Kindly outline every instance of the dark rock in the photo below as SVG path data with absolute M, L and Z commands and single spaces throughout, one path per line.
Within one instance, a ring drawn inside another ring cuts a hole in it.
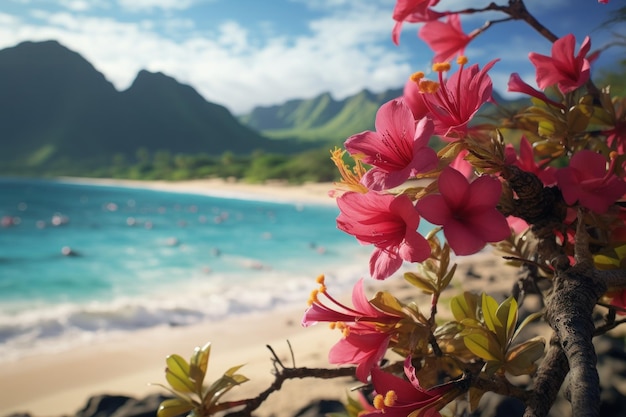
M 320 401 L 315 401 L 306 406 L 297 412 L 294 417 L 324 417 L 330 413 L 341 412 L 345 412 L 345 409 L 343 405 L 340 401 L 332 400 L 318 400 Z
M 118 395 L 110 395 L 104 394 L 95 396 L 89 398 L 85 407 L 78 411 L 75 415 L 75 417 L 108 417 L 133 398 L 130 397 Z
M 155 417 L 158 408 L 161 402 L 169 397 L 159 394 L 153 394 L 141 399 L 137 399 L 130 397 L 119 395 L 105 395 L 94 396 L 90 398 L 84 408 L 77 412 L 73 417 Z
M 477 410 L 470 416 L 477 417 L 519 417 L 523 416 L 525 409 L 525 405 L 522 401 L 515 398 L 500 395 L 490 392 L 483 394 Z
M 612 387 L 603 387 L 601 392 L 601 396 L 600 415 L 604 417 L 620 417 L 626 415 L 626 397 L 619 392 L 616 388 Z
M 127 402 L 115 411 L 116 412 L 109 417 L 155 417 L 159 406 L 161 402 L 170 397 L 160 394 L 153 394 L 141 399 L 133 399 Z

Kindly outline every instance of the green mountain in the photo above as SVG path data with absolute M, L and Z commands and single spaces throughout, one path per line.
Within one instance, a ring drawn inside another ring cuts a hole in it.
M 259 149 L 269 152 L 284 152 L 297 151 L 298 147 L 274 141 L 243 125 L 224 107 L 207 101 L 193 89 L 164 74 L 141 71 L 128 89 L 120 93 L 83 57 L 54 41 L 26 42 L 0 51 L 0 170 L 1 174 L 42 173 L 51 172 L 72 174 L 86 168 L 108 166 L 115 157 L 133 161 L 139 149 L 150 152 L 166 151 L 172 154 L 192 154 L 203 153 L 218 156 L 226 151 L 237 155 L 248 155 Z
M 275 139 L 295 139 L 305 142 L 316 142 L 328 146 L 341 145 L 349 136 L 367 130 L 374 130 L 376 112 L 383 103 L 401 96 L 404 90 L 400 87 L 376 94 L 366 90 L 340 101 L 335 101 L 329 93 L 322 94 L 312 99 L 290 100 L 281 105 L 254 108 L 250 113 L 239 117 L 241 122 L 269 137 Z M 494 91 L 493 95 L 495 100 L 502 106 L 499 110 L 496 106 L 489 104 L 483 106 L 475 119 L 475 123 L 488 122 L 493 118 L 498 118 L 502 116 L 500 110 L 505 109 L 510 110 L 520 108 L 529 104 L 528 99 L 524 98 L 512 100 L 507 100 Z
M 311 99 L 290 100 L 281 105 L 265 107 L 256 107 L 248 114 L 240 116 L 239 120 L 251 128 L 262 132 L 263 135 L 276 139 L 296 139 L 307 142 L 316 142 L 331 145 L 339 145 L 349 136 L 367 130 L 373 130 L 376 112 L 382 104 L 402 94 L 402 88 L 385 91 L 381 93 L 373 93 L 367 90 L 362 91 L 341 101 L 335 101 L 328 92 Z

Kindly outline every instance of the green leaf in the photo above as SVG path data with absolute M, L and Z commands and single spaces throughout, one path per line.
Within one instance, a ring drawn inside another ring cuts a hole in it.
M 157 411 L 157 417 L 174 417 L 188 412 L 193 409 L 193 405 L 190 403 L 177 398 L 172 399 L 167 399 L 161 402 Z
M 502 362 L 498 361 L 487 361 L 485 364 L 484 371 L 487 375 L 491 376 L 497 372 L 502 366 Z
M 189 377 L 195 384 L 195 388 L 196 392 L 201 392 L 203 383 L 206 373 L 208 365 L 208 361 L 210 354 L 210 347 L 211 345 L 210 342 L 201 347 L 196 347 L 190 359 L 189 368 Z
M 203 397 L 203 402 L 209 407 L 216 403 L 220 396 L 224 394 L 234 387 L 243 383 L 249 380 L 248 378 L 240 374 L 236 374 L 234 373 L 244 365 L 239 365 L 230 368 L 225 372 L 223 376 L 218 379 L 208 388 Z
M 477 319 L 476 312 L 476 308 L 478 304 L 478 296 L 474 294 L 468 292 L 464 292 L 463 294 L 454 297 L 451 301 L 451 310 L 456 320 L 460 322 L 464 319 L 467 318 Z
M 204 397 L 203 402 L 208 408 L 212 408 L 218 402 L 219 398 L 225 394 L 233 388 L 249 380 L 248 378 L 240 374 L 234 374 L 232 377 L 225 375 L 216 381 L 207 392 Z
M 370 302 L 371 304 L 382 311 L 395 315 L 401 316 L 405 316 L 402 305 L 394 296 L 389 293 L 385 291 L 380 291 L 382 292 L 378 292 Z
M 440 292 L 447 288 L 449 284 L 455 273 L 457 266 L 458 265 L 454 264 L 443 278 L 439 284 L 439 292 Z
M 499 321 L 504 326 L 497 333 L 502 346 L 508 345 L 515 331 L 518 315 L 518 308 L 517 303 L 513 297 L 509 297 L 501 303 L 497 310 L 496 315 Z
M 501 347 L 496 339 L 494 334 L 488 331 L 484 331 L 480 332 L 473 332 L 465 335 L 463 339 L 466 346 L 472 353 L 484 360 L 502 362 L 503 360 L 503 355 Z
M 517 328 L 511 340 L 514 340 L 519 334 L 525 326 L 526 326 L 533 321 L 539 318 L 543 315 L 543 312 L 539 311 L 531 314 L 527 316 Z
M 498 305 L 496 300 L 492 297 L 484 293 L 483 292 L 481 307 L 484 321 L 487 327 L 494 333 L 498 334 L 498 329 L 503 327 L 497 315 Z
M 414 286 L 420 289 L 427 294 L 432 294 L 436 292 L 436 287 L 434 283 L 430 280 L 421 276 L 411 272 L 404 273 L 405 280 Z
M 543 120 L 539 122 L 538 127 L 538 133 L 542 136 L 551 136 L 555 134 L 556 130 L 555 126 L 552 122 L 545 120 Z
M 535 337 L 509 350 L 506 355 L 505 362 L 505 367 L 506 371 L 516 376 L 528 374 L 532 374 L 536 369 L 536 361 L 543 356 L 545 349 L 545 342 L 543 338 L 539 337 Z
M 166 378 L 169 384 L 176 390 L 183 392 L 194 392 L 195 388 L 195 384 L 189 379 L 189 364 L 179 355 L 173 354 L 166 357 L 166 362 L 167 366 L 166 371 Z
M 568 130 L 571 132 L 580 132 L 584 131 L 587 127 L 590 119 L 593 113 L 592 107 L 590 106 L 579 104 L 570 109 L 567 115 L 567 120 Z
M 543 141 L 537 142 L 533 145 L 533 149 L 536 155 L 541 158 L 550 157 L 555 158 L 563 154 L 566 149 L 559 143 L 548 141 Z
M 228 369 L 224 374 L 225 376 L 229 376 L 232 377 L 235 373 L 237 371 L 244 366 L 243 364 L 241 365 L 234 366 Z
M 211 343 L 209 342 L 204 345 L 205 346 L 195 348 L 190 361 L 190 367 L 195 367 L 199 369 L 204 375 L 208 368 L 208 360 L 210 355 Z

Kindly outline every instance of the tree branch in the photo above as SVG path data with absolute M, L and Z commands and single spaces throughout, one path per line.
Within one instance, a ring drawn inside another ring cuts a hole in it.
M 527 406 L 525 412 L 524 417 L 543 417 L 547 416 L 557 396 L 561 386 L 569 370 L 567 358 L 559 342 L 558 337 L 553 336 L 546 356 L 539 366 L 535 379 L 533 392 L 527 402 Z
M 251 417 L 253 411 L 257 409 L 274 392 L 280 390 L 284 382 L 289 379 L 317 378 L 320 379 L 330 379 L 349 376 L 354 377 L 356 371 L 356 367 L 347 367 L 331 369 L 323 368 L 307 368 L 305 367 L 295 368 L 295 360 L 291 344 L 287 341 L 291 353 L 291 357 L 294 367 L 289 368 L 285 367 L 276 354 L 273 348 L 269 345 L 265 346 L 271 351 L 275 372 L 274 373 L 275 379 L 271 385 L 257 396 L 253 398 L 237 401 L 234 406 L 245 405 L 242 409 L 227 414 L 223 417 Z
M 571 405 L 577 417 L 597 417 L 599 413 L 600 396 L 599 381 L 596 365 L 597 359 L 592 341 L 595 330 L 592 314 L 597 301 L 607 290 L 605 283 L 597 274 L 588 245 L 589 238 L 583 220 L 582 212 L 579 211 L 575 245 L 576 265 L 570 267 L 566 257 L 562 256 L 555 262 L 556 275 L 554 281 L 554 291 L 548 300 L 545 317 L 553 329 L 568 362 L 570 370 L 570 381 L 569 388 Z
M 490 11 L 498 11 L 509 15 L 512 20 L 521 20 L 525 22 L 545 38 L 552 42 L 556 41 L 558 37 L 550 31 L 547 27 L 542 24 L 527 10 L 523 0 L 509 0 L 508 6 L 498 5 L 493 2 L 483 8 L 467 8 L 453 13 L 466 14 L 472 14 Z M 492 23 L 496 23 L 500 21 L 505 21 L 510 19 L 505 19 L 492 22 L 487 22 L 481 30 L 482 32 L 489 27 Z

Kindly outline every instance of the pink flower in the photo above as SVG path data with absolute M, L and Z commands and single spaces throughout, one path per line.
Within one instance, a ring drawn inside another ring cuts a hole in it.
M 570 160 L 570 166 L 559 169 L 556 173 L 557 185 L 561 189 L 565 202 L 570 205 L 577 203 L 597 213 L 605 213 L 609 207 L 626 193 L 626 183 L 613 173 L 613 165 L 607 170 L 607 161 L 604 156 L 590 150 L 583 150 L 576 153 Z
M 535 162 L 533 149 L 531 144 L 525 136 L 521 137 L 519 149 L 519 157 L 515 152 L 514 147 L 507 145 L 505 150 L 506 158 L 506 162 L 510 164 L 518 167 L 524 171 L 534 174 L 541 180 L 545 187 L 556 184 L 556 168 L 547 166 L 548 160 L 538 162 Z
M 520 218 L 513 216 L 507 216 L 506 219 L 508 224 L 510 228 L 513 232 L 514 233 L 518 235 L 524 232 L 529 228 L 529 224 L 524 220 Z
M 492 82 L 487 73 L 495 64 L 497 60 L 490 61 L 481 71 L 477 64 L 465 68 L 463 63 L 467 60 L 461 60 L 462 64 L 458 71 L 445 81 L 443 77 L 443 72 L 449 69 L 449 65 L 434 65 L 439 74 L 439 83 L 422 79 L 422 74 L 417 74 L 405 85 L 404 98 L 416 119 L 426 116 L 433 118 L 435 126 L 434 135 L 440 135 L 445 140 L 454 140 L 456 136 L 464 136 L 468 131 L 468 125 L 473 117 L 484 103 L 491 100 L 493 87 Z
M 590 37 L 585 37 L 577 55 L 574 57 L 575 42 L 575 38 L 573 34 L 568 34 L 554 42 L 551 57 L 535 53 L 530 53 L 529 58 L 536 68 L 536 80 L 539 88 L 544 89 L 552 85 L 557 85 L 560 91 L 564 94 L 574 90 L 587 82 L 590 76 L 590 63 L 586 56 L 591 46 Z
M 426 239 L 417 232 L 420 218 L 411 200 L 405 195 L 395 196 L 370 192 L 364 194 L 353 192 L 348 192 L 337 198 L 337 203 L 341 212 L 337 218 L 337 225 L 339 229 L 349 234 L 354 235 L 361 244 L 374 244 L 375 249 L 370 259 L 370 275 L 376 279 L 384 279 L 390 276 L 399 269 L 404 261 L 413 262 L 422 262 L 430 256 L 430 247 Z
M 416 206 L 421 215 L 428 221 L 433 224 L 442 226 L 444 235 L 451 247 L 457 255 L 469 255 L 477 252 L 483 248 L 487 242 L 498 242 L 508 237 L 511 232 L 505 218 L 496 208 L 501 192 L 501 186 L 498 180 L 492 177 L 484 175 L 478 178 L 470 184 L 462 174 L 452 168 L 448 167 L 442 171 L 438 180 L 440 194 L 430 194 L 418 201 Z
M 377 113 L 375 122 L 376 132 L 366 131 L 352 136 L 346 140 L 345 147 L 351 155 L 364 154 L 363 162 L 374 166 L 361 179 L 362 183 L 369 188 L 375 190 L 384 190 L 398 186 L 405 182 L 408 178 L 422 172 L 428 171 L 436 167 L 438 161 L 435 151 L 427 147 L 428 142 L 433 132 L 433 125 L 431 121 L 424 118 L 416 124 L 410 109 L 402 100 L 391 100 L 381 106 Z
M 611 128 L 601 132 L 607 136 L 607 144 L 617 151 L 621 155 L 626 153 L 626 98 L 621 100 L 617 100 L 615 104 L 614 114 Z
M 474 31 L 468 35 L 463 32 L 461 25 L 459 14 L 449 14 L 445 23 L 439 20 L 426 22 L 419 30 L 418 35 L 435 53 L 432 61 L 436 63 L 449 61 L 457 54 L 462 55 L 466 47 L 473 38 L 478 35 L 479 31 Z
M 314 293 L 310 301 L 310 308 L 305 312 L 302 323 L 305 327 L 321 322 L 339 323 L 345 336 L 329 351 L 329 362 L 336 364 L 357 364 L 356 376 L 359 380 L 366 382 L 371 369 L 378 364 L 386 352 L 394 327 L 403 317 L 380 311 L 371 305 L 365 295 L 362 278 L 353 287 L 352 298 L 353 308 L 348 307 L 339 302 L 328 293 L 322 280 L 320 290 Z M 331 306 L 324 304 L 320 299 L 320 295 L 324 296 Z
M 438 4 L 440 0 L 397 0 L 393 13 L 393 18 L 396 22 L 392 31 L 392 39 L 395 45 L 399 45 L 399 40 L 402 24 L 405 21 L 416 23 L 425 22 L 438 19 L 444 15 L 444 13 L 437 12 L 430 9 Z
M 462 149 L 457 155 L 450 163 L 449 166 L 460 172 L 465 178 L 469 179 L 474 177 L 474 168 L 465 158 L 470 152 L 466 149 Z
M 459 395 L 465 390 L 463 380 L 456 380 L 425 390 L 420 384 L 415 374 L 415 370 L 411 363 L 410 355 L 405 361 L 404 367 L 407 380 L 385 372 L 378 368 L 372 369 L 372 383 L 375 390 L 378 394 L 374 401 L 374 406 L 378 409 L 374 412 L 361 415 L 361 417 L 403 417 L 411 416 L 420 417 L 440 417 L 439 409 Z
M 516 73 L 512 73 L 509 80 L 508 85 L 507 91 L 512 92 L 517 92 L 521 93 L 537 98 L 542 101 L 550 104 L 556 107 L 565 108 L 562 104 L 554 101 L 550 99 L 542 92 L 535 89 L 523 81 L 520 76 Z

